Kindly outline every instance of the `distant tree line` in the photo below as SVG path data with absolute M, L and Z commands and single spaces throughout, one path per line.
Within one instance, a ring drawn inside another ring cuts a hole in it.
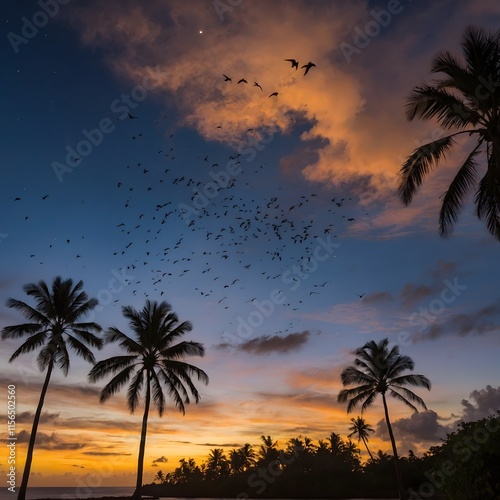
M 143 494 L 165 497 L 278 498 L 398 498 L 398 489 L 392 456 L 379 450 L 366 463 L 361 462 L 360 450 L 355 443 L 333 432 L 327 438 L 314 444 L 308 437 L 291 438 L 282 449 L 270 436 L 261 436 L 261 444 L 257 447 L 246 444 L 242 447 L 226 451 L 220 448 L 212 449 L 204 462 L 198 465 L 193 458 L 181 459 L 178 467 L 167 473 L 158 470 L 153 484 L 143 486 Z M 458 430 L 448 435 L 441 445 L 432 447 L 419 458 L 411 451 L 399 459 L 407 499 L 492 500 L 500 500 L 500 410 L 497 415 L 474 422 L 460 424 Z

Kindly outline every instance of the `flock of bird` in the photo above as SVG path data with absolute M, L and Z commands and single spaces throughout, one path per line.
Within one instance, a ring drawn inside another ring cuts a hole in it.
M 153 160 L 151 153 L 146 161 L 130 162 L 115 171 L 114 193 L 109 198 L 121 207 L 122 216 L 109 231 L 115 231 L 116 248 L 101 250 L 112 254 L 117 269 L 128 272 L 128 287 L 134 296 L 170 301 L 172 292 L 186 286 L 192 293 L 225 313 L 227 330 L 235 329 L 237 316 L 252 310 L 252 302 L 265 290 L 279 289 L 290 292 L 295 281 L 304 281 L 297 293 L 288 293 L 282 308 L 298 312 L 308 297 L 327 293 L 334 277 L 324 280 L 327 269 L 333 269 L 334 263 L 329 263 L 316 275 L 309 270 L 319 238 L 337 238 L 347 225 L 357 220 L 350 211 L 355 210 L 355 204 L 350 197 L 334 196 L 327 187 L 320 187 L 314 192 L 308 192 L 307 185 L 301 184 L 300 193 L 278 185 L 270 192 L 270 176 L 280 177 L 276 169 L 256 159 L 249 161 L 239 153 L 228 155 L 199 154 L 170 133 Z M 201 208 L 193 203 L 212 179 L 209 172 L 218 172 L 228 162 L 241 166 L 241 174 L 233 177 Z M 130 157 L 145 151 L 140 144 L 147 134 L 147 126 L 141 123 L 141 117 L 130 114 L 127 121 L 132 128 Z M 71 254 L 85 270 L 91 266 L 95 255 L 85 255 L 77 240 L 65 236 L 56 241 L 72 249 Z M 293 269 L 295 274 L 289 282 L 284 281 L 284 274 Z M 194 207 L 194 214 L 186 218 L 183 207 Z M 12 200 L 22 209 L 24 196 L 17 196 Z M 286 332 L 298 327 L 292 320 L 287 327 L 277 333 Z M 50 194 L 40 195 L 40 202 L 50 203 Z M 296 71 L 300 64 L 294 59 L 286 59 Z M 304 66 L 304 77 L 315 64 L 310 62 Z M 36 253 L 28 252 L 27 258 L 35 259 Z M 52 241 L 47 247 L 51 250 L 56 243 Z M 224 75 L 225 81 L 232 82 L 231 78 Z M 29 223 L 30 218 L 27 214 L 24 220 Z M 237 83 L 247 83 L 243 78 Z M 366 294 L 356 294 L 361 299 Z
M 305 77 L 309 71 L 313 67 L 317 65 L 310 61 L 305 65 L 301 66 L 301 70 L 305 68 L 304 75 Z M 299 66 L 299 62 L 295 59 L 284 59 L 292 64 L 292 69 L 298 70 Z M 240 78 L 237 82 L 237 84 L 248 84 L 248 81 L 244 78 Z M 232 78 L 223 73 L 224 81 L 232 83 Z M 279 95 L 279 91 L 275 91 L 269 94 L 268 98 L 275 97 Z M 254 81 L 253 86 L 259 88 L 263 92 L 262 86 L 256 81 Z

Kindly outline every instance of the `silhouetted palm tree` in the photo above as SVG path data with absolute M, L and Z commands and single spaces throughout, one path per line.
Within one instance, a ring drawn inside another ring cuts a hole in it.
M 2 339 L 28 338 L 10 357 L 9 362 L 13 361 L 20 355 L 40 349 L 37 358 L 37 363 L 41 371 L 47 370 L 33 422 L 22 480 L 18 493 L 18 500 L 25 500 L 37 431 L 44 401 L 54 366 L 58 366 L 66 377 L 70 367 L 68 346 L 79 356 L 91 363 L 95 363 L 94 355 L 86 345 L 100 349 L 104 342 L 92 332 L 101 332 L 101 328 L 97 323 L 80 321 L 98 304 L 97 299 L 89 299 L 83 290 L 83 282 L 79 281 L 75 286 L 71 279 L 66 280 L 56 277 L 53 281 L 51 288 L 43 281 L 28 284 L 23 287 L 24 292 L 35 300 L 37 304 L 33 307 L 22 301 L 10 298 L 6 305 L 17 310 L 31 322 L 2 328 Z
M 163 484 L 166 480 L 166 476 L 160 469 L 156 474 L 154 478 L 154 481 L 158 481 L 160 483 L 158 484 Z
M 277 441 L 273 441 L 270 435 L 267 436 L 261 435 L 261 439 L 264 444 L 261 444 L 259 449 L 258 456 L 259 462 L 265 465 L 269 464 L 270 462 L 275 461 L 279 459 L 279 451 L 277 447 Z
M 229 458 L 231 469 L 233 473 L 239 473 L 247 470 L 255 464 L 255 460 L 256 454 L 252 447 L 248 442 L 244 446 L 237 449 L 234 449 L 229 452 Z
M 225 477 L 229 474 L 230 466 L 229 462 L 222 448 L 217 448 L 210 450 L 205 469 L 205 474 L 207 479 L 212 480 L 219 479 Z
M 199 393 L 192 381 L 193 376 L 203 383 L 208 384 L 208 377 L 204 371 L 181 360 L 187 356 L 203 356 L 205 351 L 201 343 L 190 341 L 184 341 L 174 344 L 177 339 L 193 328 L 189 322 L 179 323 L 177 315 L 171 311 L 171 306 L 165 302 L 158 303 L 147 300 L 144 308 L 139 312 L 129 305 L 122 308 L 123 314 L 129 323 L 135 338 L 131 338 L 114 327 L 109 329 L 105 337 L 106 342 L 117 342 L 127 355 L 115 356 L 97 363 L 89 373 L 89 380 L 93 383 L 111 374 L 115 376 L 105 385 L 100 394 L 100 403 L 104 402 L 131 380 L 127 393 L 127 405 L 132 414 L 138 406 L 141 393 L 144 389 L 144 410 L 138 459 L 138 467 L 136 487 L 133 498 L 141 498 L 143 467 L 148 417 L 151 398 L 161 417 L 166 405 L 165 388 L 179 410 L 185 414 L 185 405 L 190 403 L 189 392 L 193 395 L 197 404 L 200 398 Z
M 432 85 L 424 84 L 413 89 L 406 107 L 406 115 L 409 120 L 416 118 L 428 120 L 434 119 L 445 130 L 459 130 L 415 149 L 402 166 L 400 172 L 399 194 L 405 205 L 410 204 L 425 175 L 448 155 L 455 145 L 455 137 L 463 134 L 467 137 L 475 136 L 475 143 L 443 197 L 439 220 L 439 229 L 441 236 L 449 236 L 468 194 L 477 185 L 475 196 L 476 215 L 480 219 L 485 219 L 488 230 L 496 239 L 500 239 L 500 31 L 489 33 L 477 28 L 469 27 L 462 38 L 463 60 L 444 50 L 435 56 L 430 71 L 444 75 Z M 481 179 L 478 183 L 478 160 L 482 157 L 485 162 Z
M 405 404 L 413 410 L 418 411 L 413 402 L 427 409 L 423 400 L 418 395 L 403 386 L 410 386 L 423 387 L 430 390 L 431 383 L 425 376 L 416 374 L 402 375 L 405 371 L 414 369 L 414 362 L 410 357 L 400 355 L 398 344 L 389 349 L 389 342 L 387 338 L 377 343 L 373 341 L 367 342 L 363 347 L 356 349 L 354 365 L 344 369 L 341 374 L 341 379 L 344 386 L 354 385 L 355 387 L 341 390 L 338 396 L 338 401 L 342 403 L 348 402 L 347 410 L 349 414 L 360 402 L 362 412 L 368 408 L 374 401 L 379 393 L 382 397 L 386 422 L 392 446 L 400 499 L 405 498 L 398 460 L 398 455 L 387 406 L 386 393 Z
M 367 444 L 369 435 L 369 432 L 376 432 L 369 424 L 367 424 L 363 417 L 358 416 L 356 419 L 352 418 L 351 419 L 352 424 L 349 430 L 352 431 L 348 436 L 349 438 L 357 435 L 358 443 L 361 439 L 364 443 L 370 457 L 373 461 L 373 457 L 369 449 Z

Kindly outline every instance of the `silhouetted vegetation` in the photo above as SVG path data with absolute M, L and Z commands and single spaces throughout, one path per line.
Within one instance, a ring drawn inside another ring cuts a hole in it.
M 403 374 L 404 372 L 413 370 L 414 366 L 413 360 L 407 356 L 400 355 L 399 346 L 395 345 L 389 349 L 389 340 L 385 338 L 379 342 L 369 341 L 355 351 L 354 365 L 345 368 L 341 374 L 341 379 L 344 386 L 351 386 L 350 388 L 341 390 L 338 396 L 338 402 L 347 402 L 347 412 L 349 413 L 361 403 L 361 413 L 370 407 L 378 396 L 381 395 L 384 409 L 386 423 L 392 446 L 398 489 L 398 499 L 404 500 L 406 496 L 396 444 L 389 416 L 386 394 L 401 402 L 414 411 L 418 411 L 415 404 L 427 409 L 423 399 L 410 390 L 406 386 L 424 387 L 430 390 L 431 384 L 427 377 L 417 374 Z M 367 431 L 365 427 L 363 431 L 366 440 Z M 359 422 L 358 426 L 365 422 Z
M 165 473 L 159 470 L 155 477 L 155 483 L 143 487 L 143 494 L 172 497 L 265 498 L 394 498 L 399 495 L 394 469 L 393 457 L 379 450 L 365 463 L 361 463 L 360 450 L 352 441 L 342 439 L 340 435 L 333 433 L 326 438 L 314 443 L 307 437 L 291 438 L 283 448 L 269 436 L 261 436 L 262 443 L 258 449 L 249 444 L 228 451 L 218 448 L 211 450 L 207 460 L 198 466 L 193 458 L 180 460 L 180 465 L 174 471 Z M 458 430 L 448 435 L 441 445 L 432 447 L 419 458 L 410 449 L 407 456 L 400 456 L 399 460 L 408 499 L 487 500 L 500 500 L 500 416 L 492 416 L 476 422 L 460 424 Z M 235 468 L 231 457 L 242 454 L 250 458 L 244 464 Z

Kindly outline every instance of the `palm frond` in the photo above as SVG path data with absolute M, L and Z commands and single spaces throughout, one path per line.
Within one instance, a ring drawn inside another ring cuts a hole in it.
M 372 391 L 370 395 L 365 399 L 362 405 L 361 410 L 362 413 L 371 406 L 371 405 L 375 399 L 378 393 L 377 391 L 373 390 Z
M 429 390 L 431 389 L 431 383 L 429 379 L 423 375 L 417 374 L 409 374 L 391 379 L 390 383 L 394 385 L 402 386 L 404 385 L 408 385 L 425 388 Z
M 415 193 L 422 183 L 424 177 L 428 174 L 431 169 L 435 168 L 442 159 L 444 159 L 454 146 L 454 140 L 450 135 L 428 144 L 426 144 L 415 149 L 402 166 L 399 173 L 399 181 L 398 192 L 401 199 L 405 205 L 409 205 L 412 200 Z
M 36 323 L 45 325 L 50 324 L 50 319 L 41 312 L 35 309 L 28 304 L 22 301 L 10 298 L 6 302 L 7 307 L 12 308 L 19 311 L 24 317 L 31 321 Z
M 426 404 L 425 403 L 421 397 L 416 394 L 412 391 L 404 387 L 400 386 L 392 385 L 391 389 L 396 392 L 399 391 L 403 393 L 405 398 L 409 401 L 416 403 L 426 410 L 427 410 Z
M 435 120 L 440 124 L 443 129 L 463 129 L 469 126 L 474 126 L 481 122 L 482 115 L 469 105 L 463 100 L 443 88 L 426 85 L 414 87 L 408 99 L 406 106 L 406 117 L 410 122 L 416 118 L 427 120 Z
M 165 407 L 165 398 L 162 387 L 161 383 L 156 372 L 152 371 L 151 374 L 151 382 L 153 391 L 152 392 L 152 398 L 158 410 L 159 416 L 162 417 Z
M 56 365 L 60 368 L 65 376 L 68 374 L 70 366 L 70 361 L 69 356 L 65 342 L 61 339 L 58 344 L 55 352 L 53 356 L 54 361 Z
M 413 411 L 418 412 L 418 409 L 406 398 L 393 389 L 389 389 L 389 394 L 395 399 L 396 399 L 412 409 Z
M 475 198 L 476 209 L 478 218 L 482 220 L 485 219 L 488 230 L 497 240 L 500 240 L 500 152 L 496 151 L 496 147 L 491 147 L 488 162 L 487 170 L 479 185 Z
M 344 385 L 363 384 L 372 386 L 376 382 L 376 378 L 356 368 L 352 367 L 347 367 L 342 371 L 341 376 L 341 380 Z
M 27 339 L 10 357 L 9 362 L 14 361 L 19 355 L 31 352 L 44 344 L 46 340 L 47 332 L 44 330 L 35 334 L 34 334 Z
M 485 30 L 471 26 L 469 26 L 466 30 L 461 43 L 465 57 L 468 71 L 473 74 L 481 75 L 485 77 L 492 75 L 498 75 L 499 63 L 499 59 L 500 55 L 498 51 L 499 37 L 499 32 L 493 33 L 486 32 Z
M 203 357 L 205 353 L 204 346 L 200 343 L 192 341 L 184 341 L 179 343 L 160 351 L 161 356 L 168 359 L 181 359 L 187 356 L 198 356 Z
M 134 365 L 129 365 L 112 378 L 105 386 L 101 391 L 99 398 L 99 401 L 102 403 L 106 401 L 110 397 L 119 391 L 129 380 L 131 376 L 134 371 L 135 367 Z
M 72 325 L 71 331 L 74 335 L 90 346 L 98 349 L 99 350 L 103 348 L 104 344 L 104 340 L 85 329 L 81 329 L 79 325 Z
M 39 353 L 37 357 L 37 362 L 39 366 L 42 370 L 47 366 L 51 360 L 53 360 L 58 348 L 59 343 L 62 335 L 53 334 L 49 339 L 49 340 L 42 348 Z
M 146 370 L 143 366 L 137 372 L 133 378 L 127 390 L 127 403 L 130 413 L 134 413 L 139 403 L 139 398 L 142 388 L 144 384 L 144 377 Z
M 31 323 L 27 324 L 24 324 L 8 326 L 4 327 L 2 331 L 2 339 L 14 339 L 33 335 L 41 331 L 47 331 L 45 325 L 36 323 Z
M 121 348 L 130 353 L 142 353 L 144 349 L 143 348 L 140 343 L 132 339 L 115 327 L 110 327 L 106 333 L 105 338 L 105 343 L 112 343 L 117 342 Z
M 189 401 L 189 395 L 186 390 L 186 389 L 182 383 L 174 373 L 169 372 L 169 370 L 163 370 L 163 369 L 158 372 L 164 383 L 171 398 L 172 398 L 175 405 L 184 416 L 185 414 L 185 407 L 184 402 L 185 400 Z M 181 391 L 184 397 L 181 395 Z
M 396 356 L 392 356 L 389 361 L 389 365 L 386 374 L 388 380 L 392 380 L 392 378 L 396 377 L 401 373 L 407 370 L 414 370 L 414 362 L 410 357 L 402 355 L 398 355 Z
M 136 356 L 116 356 L 97 362 L 90 371 L 88 375 L 88 379 L 90 383 L 94 383 L 103 378 L 109 375 L 117 372 L 132 365 L 134 367 L 137 360 Z
M 68 334 L 65 340 L 74 351 L 82 358 L 86 361 L 94 365 L 96 362 L 95 358 L 91 350 L 84 344 L 80 340 Z
M 480 140 L 474 149 L 468 156 L 451 183 L 443 199 L 439 217 L 439 227 L 440 235 L 447 238 L 451 233 L 454 223 L 458 220 L 458 216 L 466 199 L 466 196 L 470 190 L 476 183 L 477 166 L 476 157 L 480 152 L 478 149 L 483 141 Z

